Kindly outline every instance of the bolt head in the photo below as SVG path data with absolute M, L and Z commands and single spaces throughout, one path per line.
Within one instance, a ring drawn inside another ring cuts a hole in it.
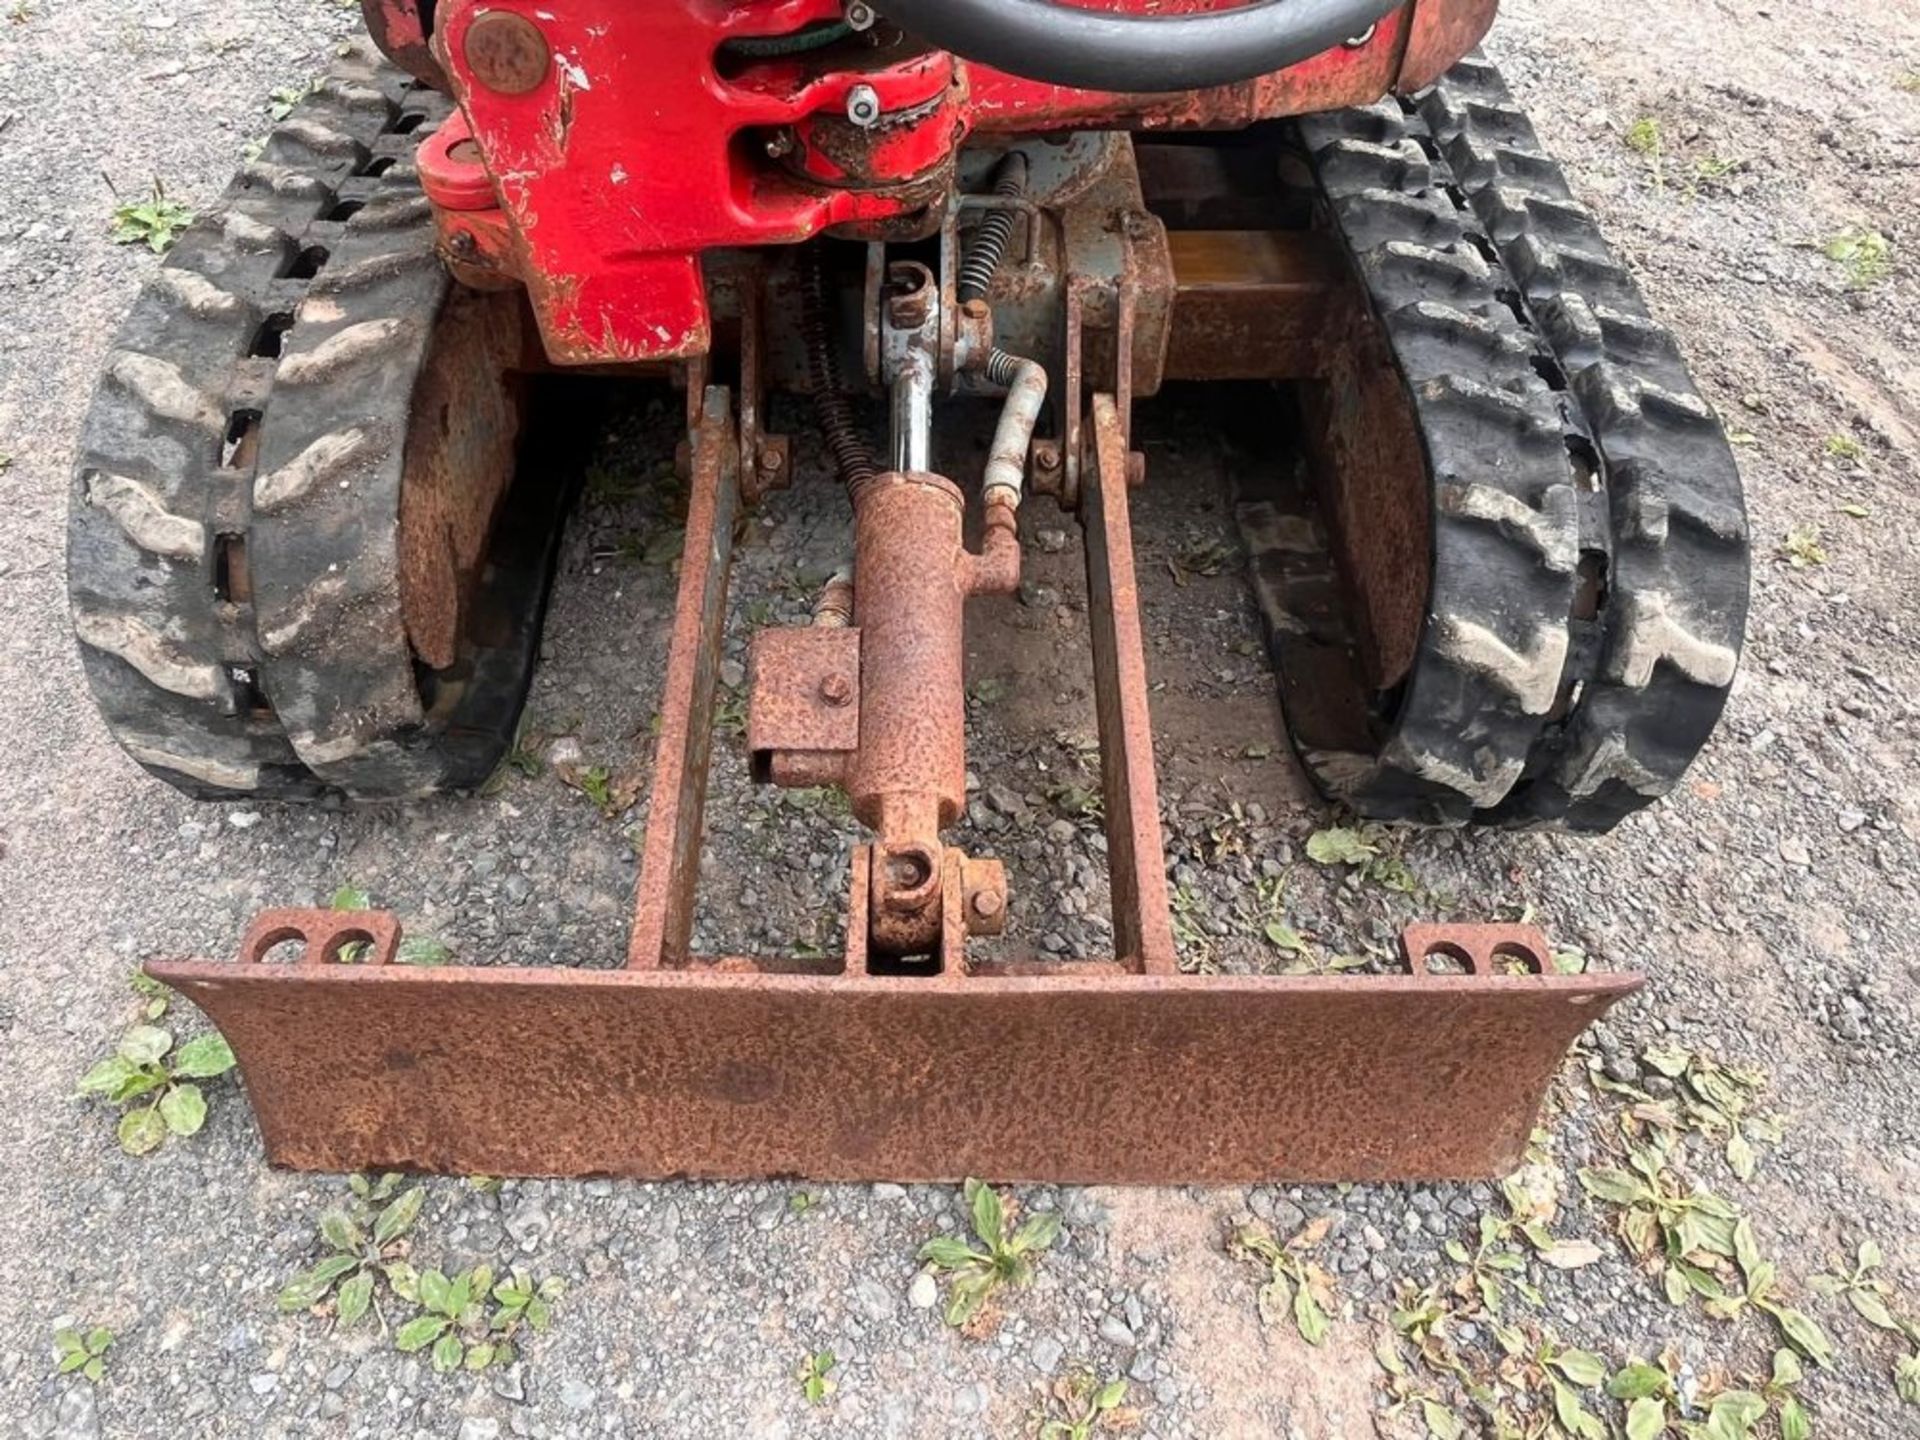
M 552 54 L 541 30 L 531 19 L 517 13 L 499 10 L 482 13 L 467 27 L 462 54 L 476 82 L 500 94 L 516 95 L 531 92 L 547 79 Z
M 879 18 L 872 7 L 863 0 L 851 0 L 844 8 L 844 18 L 849 27 L 856 32 L 863 32 L 872 28 Z
M 846 106 L 847 117 L 854 125 L 867 129 L 878 123 L 882 114 L 882 105 L 876 90 L 871 85 L 861 84 L 855 86 L 848 92 Z
M 850 703 L 853 697 L 854 691 L 851 679 L 843 673 L 835 672 L 824 677 L 820 683 L 819 692 L 821 699 L 831 706 L 838 708 L 843 707 Z
M 984 889 L 974 894 L 971 900 L 971 906 L 975 913 L 986 920 L 1000 915 L 1004 907 L 1004 897 L 996 890 Z

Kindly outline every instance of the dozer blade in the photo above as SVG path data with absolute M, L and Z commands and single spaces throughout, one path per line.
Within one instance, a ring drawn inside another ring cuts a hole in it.
M 676 971 L 408 967 L 388 962 L 400 935 L 391 917 L 294 910 L 260 917 L 239 965 L 187 960 L 149 968 L 208 1012 L 233 1045 L 272 1163 L 323 1171 L 406 1170 L 485 1175 L 950 1180 L 970 1175 L 1049 1182 L 1211 1182 L 1451 1179 L 1505 1175 L 1519 1164 L 1547 1085 L 1577 1034 L 1638 983 L 1630 977 L 1486 974 L 1494 948 L 1520 962 L 1540 956 L 1545 941 L 1517 927 L 1437 928 L 1433 942 L 1482 973 L 1324 978 L 1198 977 L 1130 974 L 1111 962 L 1062 963 L 1053 975 L 975 974 L 929 978 L 769 973 L 735 961 Z M 307 939 L 306 961 L 256 964 L 254 956 L 291 935 Z M 372 936 L 375 962 L 346 966 L 316 957 Z
M 689 511 L 634 922 L 624 969 L 413 968 L 398 963 L 399 923 L 388 913 L 268 912 L 247 931 L 237 963 L 155 962 L 147 970 L 206 1010 L 231 1042 L 273 1163 L 325 1170 L 401 1169 L 502 1176 L 770 1177 L 1085 1182 L 1374 1181 L 1498 1176 L 1519 1164 L 1549 1082 L 1576 1036 L 1640 982 L 1627 975 L 1555 975 L 1545 937 L 1527 927 L 1413 927 L 1402 940 L 1407 974 L 1318 977 L 1189 976 L 1178 971 L 1168 906 L 1127 498 L 1127 452 L 1116 405 L 1104 394 L 1092 406 L 1096 463 L 1081 502 L 1117 957 L 1072 962 L 969 955 L 963 861 L 948 850 L 939 948 L 904 961 L 869 930 L 869 890 L 877 845 L 855 850 L 844 956 L 823 961 L 694 956 L 690 948 L 719 641 L 742 466 L 725 391 L 708 391 L 692 431 Z

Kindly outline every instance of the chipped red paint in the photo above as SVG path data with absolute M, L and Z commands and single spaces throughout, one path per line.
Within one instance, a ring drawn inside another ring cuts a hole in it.
M 526 283 L 552 360 L 583 364 L 686 358 L 707 353 L 712 337 L 702 258 L 713 250 L 798 243 L 827 231 L 857 239 L 929 234 L 950 188 L 957 149 L 974 133 L 1027 134 L 1077 129 L 1226 129 L 1269 118 L 1370 102 L 1407 81 L 1402 61 L 1417 61 L 1422 76 L 1476 41 L 1493 0 L 1414 0 L 1354 43 L 1245 84 L 1167 95 L 1122 95 L 1037 84 L 904 42 L 876 46 L 858 38 L 798 55 L 747 59 L 724 49 L 734 39 L 785 35 L 841 17 L 840 0 L 763 0 L 723 6 L 708 0 L 574 0 L 542 7 L 536 0 L 447 0 L 437 8 L 432 51 L 462 107 L 472 156 L 460 176 L 438 163 L 423 176 L 447 227 L 459 226 L 488 242 L 488 264 Z M 551 64 L 538 84 L 513 94 L 483 84 L 467 60 L 469 30 L 483 15 L 497 28 L 507 14 L 537 30 Z M 405 63 L 418 61 L 418 15 L 407 0 L 369 0 L 376 37 Z M 1219 8 L 1223 0 L 1078 0 L 1098 8 L 1175 12 Z M 880 118 L 863 124 L 848 113 L 869 88 Z M 475 176 L 483 177 L 490 206 L 474 205 Z

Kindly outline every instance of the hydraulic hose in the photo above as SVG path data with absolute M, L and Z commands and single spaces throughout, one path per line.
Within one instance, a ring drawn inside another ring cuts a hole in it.
M 1040 363 L 996 348 L 991 353 L 985 370 L 989 379 L 1009 390 L 991 445 L 983 483 L 983 497 L 990 506 L 998 501 L 1017 509 L 1021 501 L 1029 449 L 1048 391 L 1048 373 Z
M 1112 92 L 1168 93 L 1237 83 L 1289 67 L 1360 35 L 1405 4 L 1405 0 L 1261 0 L 1228 10 L 1164 17 L 1083 9 L 1048 0 L 878 0 L 878 8 L 892 21 L 922 40 L 962 57 L 1033 81 Z
M 819 428 L 837 473 L 851 495 L 855 495 L 878 474 L 878 466 L 854 416 L 852 404 L 842 387 L 832 325 L 828 285 L 823 261 L 817 246 L 801 260 L 802 327 L 809 382 Z
M 984 299 L 1001 264 L 1019 215 L 1011 209 L 994 209 L 985 213 L 964 256 L 957 279 L 957 298 L 962 304 L 975 299 Z M 1008 153 L 995 170 L 993 194 L 1004 199 L 1017 199 L 1026 193 L 1028 166 L 1025 155 L 1017 150 Z

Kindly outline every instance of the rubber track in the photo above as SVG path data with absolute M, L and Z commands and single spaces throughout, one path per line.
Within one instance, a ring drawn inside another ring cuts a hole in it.
M 429 718 L 420 690 L 447 691 L 417 671 L 398 615 L 397 552 L 399 487 L 413 385 L 450 284 L 433 251 L 434 225 L 411 162 L 420 134 L 446 115 L 448 102 L 389 67 L 367 42 L 354 42 L 242 169 L 216 209 L 182 236 L 123 324 L 85 425 L 70 518 L 69 591 L 85 669 L 111 733 L 148 770 L 197 798 L 308 800 L 330 791 L 385 800 L 480 784 L 509 742 L 532 658 L 564 487 L 547 487 L 494 558 L 485 584 L 505 643 L 473 654 L 447 701 Z
M 355 46 L 273 132 L 214 208 L 185 232 L 147 283 L 118 333 L 83 429 L 69 524 L 69 591 L 84 667 L 107 725 L 124 748 L 148 770 L 198 798 L 312 799 L 323 789 L 296 754 L 262 693 L 251 602 L 223 584 L 223 535 L 245 537 L 253 477 L 244 448 L 236 455 L 228 434 L 236 416 L 265 410 L 275 361 L 253 354 L 271 317 L 292 311 L 308 289 L 301 258 L 337 244 L 343 226 L 324 218 L 374 154 L 405 155 L 412 143 L 389 133 L 410 88 L 364 46 Z
M 442 759 L 427 740 L 427 716 L 402 613 L 398 556 L 401 487 L 414 390 L 450 283 L 437 256 L 432 211 L 409 168 L 398 166 L 340 198 L 351 210 L 327 263 L 293 316 L 275 378 L 271 422 L 263 428 L 250 538 L 264 686 L 302 762 L 321 780 L 361 798 L 394 798 L 446 789 Z M 446 101 L 426 92 L 430 124 L 439 119 Z
M 1311 117 L 1295 124 L 1335 228 L 1342 236 L 1405 386 L 1433 480 L 1433 584 L 1424 634 L 1395 705 L 1373 718 L 1374 747 L 1330 752 L 1299 741 L 1303 761 L 1322 789 L 1368 817 L 1465 824 L 1499 805 L 1519 779 L 1553 706 L 1566 664 L 1580 537 L 1575 477 L 1555 396 L 1532 362 L 1535 347 L 1501 292 L 1510 286 L 1472 214 L 1450 198 L 1446 165 L 1430 156 L 1421 119 L 1387 104 Z M 1325 542 L 1303 543 L 1312 515 L 1256 514 L 1241 506 L 1288 709 L 1306 701 L 1318 679 L 1314 672 L 1340 644 L 1338 582 L 1324 564 Z
M 1709 738 L 1725 706 L 1742 646 L 1749 595 L 1750 543 L 1739 472 L 1720 423 L 1696 389 L 1673 337 L 1654 321 L 1634 279 L 1615 257 L 1492 65 L 1476 53 L 1418 100 L 1418 107 L 1467 202 L 1494 242 L 1542 339 L 1550 346 L 1596 449 L 1610 528 L 1599 642 L 1565 721 L 1550 728 L 1499 818 L 1602 832 L 1672 789 Z

